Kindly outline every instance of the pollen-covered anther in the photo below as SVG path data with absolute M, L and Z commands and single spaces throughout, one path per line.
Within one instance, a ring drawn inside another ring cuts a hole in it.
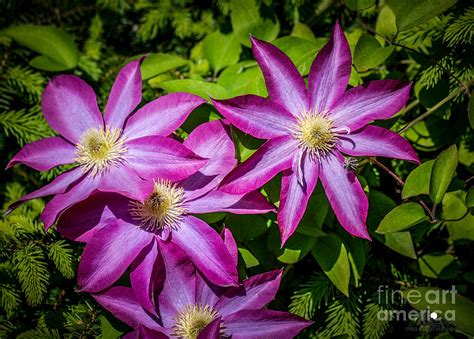
M 183 218 L 187 211 L 184 194 L 184 189 L 169 181 L 161 179 L 154 181 L 153 193 L 143 202 L 133 202 L 130 211 L 133 217 L 140 221 L 140 227 L 149 231 L 159 231 L 165 228 L 172 229 L 178 229 Z
M 173 327 L 173 331 L 171 334 L 173 337 L 189 339 L 196 339 L 202 330 L 218 317 L 218 313 L 212 306 L 206 305 L 193 304 L 187 306 L 179 312 L 175 320 L 175 323 Z M 221 322 L 221 332 L 223 335 L 224 329 L 223 324 Z
M 90 176 L 94 176 L 102 173 L 112 165 L 118 165 L 124 161 L 124 156 L 127 152 L 127 149 L 124 144 L 126 140 L 121 135 L 121 129 L 111 128 L 107 126 L 105 129 L 99 128 L 89 128 L 81 137 L 79 143 L 76 144 L 76 162 L 83 167 L 83 171 L 89 173 Z
M 294 128 L 293 133 L 295 137 L 298 141 L 300 146 L 301 147 L 309 152 L 309 154 L 319 156 L 329 153 L 336 145 L 337 137 L 337 131 L 334 130 L 333 125 L 333 121 L 327 117 L 327 114 L 321 113 L 316 114 L 308 112 L 306 112 L 297 117 L 297 122 Z

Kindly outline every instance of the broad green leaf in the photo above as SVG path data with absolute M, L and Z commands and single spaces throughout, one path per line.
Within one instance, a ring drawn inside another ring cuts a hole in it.
M 325 273 L 333 283 L 344 295 L 348 296 L 349 294 L 350 271 L 351 272 L 347 251 L 345 246 L 337 236 L 332 234 L 324 237 L 319 237 L 311 251 L 313 255 Z
M 288 240 L 283 248 L 278 251 L 277 255 L 277 259 L 281 262 L 288 264 L 293 264 L 299 261 L 305 257 L 309 252 L 316 242 L 317 238 L 305 235 L 295 232 Z
M 472 95 L 471 95 L 469 99 L 468 108 L 468 118 L 470 122 L 471 128 L 474 128 L 474 99 Z
M 465 200 L 466 206 L 470 209 L 474 208 L 474 187 L 470 187 L 467 193 Z
M 327 41 L 327 39 L 321 38 L 314 40 L 314 41 L 296 37 L 292 36 L 288 36 L 286 37 L 280 38 L 274 41 L 275 46 L 279 48 L 291 59 L 298 69 L 299 72 L 304 76 L 308 75 L 311 65 L 317 53 L 324 45 Z
M 248 249 L 239 247 L 238 250 L 244 262 L 246 267 L 249 268 L 254 267 L 259 265 L 259 261 L 258 260 Z
M 238 130 L 234 128 L 232 130 L 234 139 L 234 143 L 236 148 L 236 158 L 241 162 L 247 160 L 264 142 L 263 140 L 254 138 L 253 137 Z
M 257 38 L 268 41 L 272 41 L 277 37 L 280 30 L 280 25 L 277 17 L 275 15 L 271 18 L 262 18 L 260 15 L 260 9 L 255 0 L 231 0 L 231 21 L 234 32 L 242 45 L 249 47 L 251 46 L 249 35 L 255 36 Z
M 363 239 L 350 236 L 347 232 L 343 231 L 340 235 L 346 246 L 347 246 L 348 256 L 352 271 L 352 278 L 353 276 L 355 286 L 359 286 L 359 282 L 362 276 L 365 265 L 367 261 L 368 247 L 368 242 Z
M 410 232 L 406 231 L 397 232 L 385 234 L 385 235 L 381 241 L 385 244 L 384 245 L 396 252 L 412 259 L 416 259 L 417 257 Z
M 453 322 L 459 330 L 470 336 L 474 336 L 474 323 L 472 320 L 472 316 L 474 313 L 474 303 L 460 294 L 455 290 L 443 290 L 433 287 L 418 287 L 416 288 L 403 291 L 404 298 L 410 303 L 412 307 L 419 311 L 427 310 L 440 312 L 439 317 L 449 322 Z
M 446 193 L 442 202 L 442 212 L 441 216 L 443 220 L 445 220 L 451 240 L 456 241 L 474 241 L 474 215 L 467 213 L 468 209 L 466 205 L 467 201 L 467 196 L 466 192 L 462 190 Z
M 172 80 L 163 82 L 158 85 L 168 92 L 186 92 L 194 94 L 199 96 L 210 101 L 209 97 L 221 99 L 227 98 L 228 96 L 226 89 L 219 85 L 212 83 L 197 80 L 185 79 L 180 80 Z
M 65 71 L 65 67 L 63 64 L 59 63 L 56 61 L 45 55 L 39 55 L 30 60 L 29 65 L 35 68 L 46 71 L 55 72 Z
M 321 228 L 330 208 L 329 203 L 326 196 L 324 192 L 321 184 L 318 184 L 315 189 L 308 202 L 306 210 L 300 223 L 296 231 L 296 232 L 310 236 L 316 237 L 319 236 L 325 236 L 326 234 Z
M 233 235 L 237 240 L 242 241 L 246 241 L 254 238 L 262 234 L 266 231 L 268 227 L 271 223 L 271 220 L 267 219 L 262 215 L 240 215 L 230 214 L 226 220 L 226 225 L 231 231 Z
M 128 332 L 128 330 L 127 326 L 122 323 L 112 316 L 107 313 L 107 317 L 103 315 L 100 318 L 102 338 L 108 338 L 112 339 L 115 338 L 119 338 L 122 336 L 124 332 Z
M 395 15 L 390 7 L 385 4 L 381 9 L 378 15 L 375 28 L 377 33 L 381 34 L 383 36 L 387 37 L 391 37 L 396 34 L 397 30 L 396 21 Z
M 265 97 L 267 96 L 267 91 L 262 73 L 259 67 L 255 66 L 246 68 L 241 63 L 226 68 L 222 72 L 218 80 L 217 84 L 225 88 L 228 92 L 229 96 L 233 97 L 248 94 L 253 94 Z
M 373 6 L 375 2 L 375 0 L 344 0 L 345 5 L 352 10 L 363 10 L 369 8 Z
M 198 214 L 195 216 L 209 224 L 212 224 L 217 222 L 225 218 L 226 214 L 227 213 L 220 212 L 216 212 L 218 213 L 210 213 L 202 214 Z
M 430 181 L 431 173 L 434 162 L 434 160 L 430 160 L 423 163 L 413 170 L 407 177 L 401 194 L 403 199 L 423 194 L 429 194 Z
M 188 64 L 187 60 L 179 56 L 170 54 L 160 53 L 152 53 L 147 56 L 143 61 L 140 68 L 141 69 L 142 79 L 146 80 L 173 69 L 181 67 Z
M 67 34 L 58 28 L 51 26 L 39 26 L 27 24 L 7 28 L 0 33 L 13 38 L 17 43 L 45 56 L 47 58 L 33 59 L 31 66 L 46 70 L 60 71 L 70 69 L 76 66 L 79 61 L 79 53 L 73 39 Z
M 358 70 L 361 71 L 376 67 L 384 62 L 392 52 L 394 50 L 394 46 L 382 47 L 376 38 L 368 34 L 363 34 L 358 41 L 354 53 L 354 63 Z
M 398 206 L 393 209 L 384 217 L 376 231 L 377 233 L 382 234 L 397 232 L 405 230 L 427 219 L 424 210 L 420 204 L 412 202 L 408 202 L 410 203 L 405 203 Z
M 309 40 L 315 40 L 316 38 L 314 34 L 308 26 L 298 21 L 297 21 L 293 27 L 291 34 L 291 36 L 302 38 Z
M 462 138 L 460 142 L 458 153 L 459 161 L 460 164 L 462 164 L 467 167 L 467 171 L 468 170 L 472 173 L 474 173 L 474 148 L 471 146 L 472 142 L 469 137 L 465 138 Z
M 456 0 L 388 0 L 387 4 L 393 11 L 396 17 L 396 23 L 399 31 L 407 30 L 420 24 L 442 13 L 456 3 Z
M 203 46 L 205 57 L 209 60 L 210 64 L 214 71 L 214 73 L 218 73 L 222 69 L 226 67 L 237 63 L 242 49 L 241 45 L 236 36 L 232 33 L 228 34 L 224 34 L 219 31 L 217 31 L 205 37 Z
M 453 256 L 449 254 L 441 253 L 431 253 L 422 256 L 418 259 L 417 263 L 417 270 L 423 275 L 430 278 L 441 279 L 453 279 L 457 277 L 458 266 Z
M 435 160 L 432 170 L 430 184 L 430 197 L 434 203 L 438 204 L 442 201 L 443 197 L 446 192 L 454 174 L 458 163 L 458 156 L 457 149 L 456 145 L 452 145 L 451 147 L 443 151 L 439 155 Z
M 437 116 L 433 116 L 427 121 L 420 121 L 405 132 L 404 132 L 403 136 L 410 141 L 415 148 L 422 151 L 432 152 L 438 149 L 443 145 L 444 141 L 442 135 L 446 133 L 446 125 L 445 121 L 441 119 L 437 119 Z

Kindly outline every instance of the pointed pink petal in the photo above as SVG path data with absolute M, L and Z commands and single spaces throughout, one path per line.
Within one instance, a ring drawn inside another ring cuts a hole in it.
M 229 289 L 219 300 L 216 304 L 215 307 L 221 315 L 225 316 L 245 309 L 259 309 L 263 308 L 274 299 L 280 285 L 282 270 L 275 270 L 275 271 L 259 274 L 244 280 L 241 286 Z
M 398 134 L 384 128 L 376 126 L 369 125 L 350 134 L 344 136 L 339 139 L 340 143 L 339 148 L 342 152 L 352 156 L 379 156 L 406 160 L 419 163 L 419 160 L 415 152 L 410 143 Z
M 320 176 L 323 187 L 334 212 L 339 222 L 351 235 L 367 239 L 370 239 L 367 229 L 366 222 L 368 210 L 368 200 L 355 174 L 344 169 L 344 158 L 339 152 L 335 151 L 331 154 L 320 158 Z
M 125 126 L 124 135 L 130 140 L 146 136 L 156 135 L 167 136 L 171 134 L 182 125 L 192 111 L 207 101 L 194 95 L 186 93 L 172 93 L 163 96 L 145 105 L 141 108 L 129 118 Z
M 221 337 L 220 333 L 221 327 L 222 319 L 223 318 L 219 317 L 215 319 L 202 330 L 199 334 L 197 338 L 198 339 L 220 339 Z
M 180 184 L 187 192 L 188 198 L 195 198 L 205 194 L 218 185 L 221 181 L 233 168 L 237 162 L 235 158 L 235 147 L 230 134 L 230 129 L 220 120 L 215 120 L 201 125 L 194 129 L 189 135 L 187 139 L 183 142 L 184 146 L 196 154 L 204 158 L 209 158 L 209 161 L 200 170 L 189 177 Z
M 180 247 L 186 253 L 197 268 L 200 271 L 213 283 L 220 286 L 229 286 L 238 284 L 238 273 L 232 257 L 218 233 L 211 227 L 203 221 L 193 216 L 186 216 L 181 226 L 178 230 L 172 232 L 172 241 Z
M 17 164 L 24 164 L 34 169 L 41 171 L 46 171 L 60 165 L 74 163 L 76 158 L 75 147 L 71 144 L 60 137 L 51 137 L 42 139 L 26 145 L 11 159 L 7 166 L 7 169 Z
M 84 249 L 78 269 L 78 283 L 82 291 L 89 292 L 98 292 L 110 286 L 117 281 L 143 249 L 153 240 L 153 234 L 140 229 L 133 225 L 120 220 L 109 219 L 108 223 L 94 233 L 94 237 L 91 238 Z
M 213 100 L 214 105 L 219 112 L 235 126 L 241 130 L 257 138 L 266 139 L 289 134 L 288 127 L 292 125 L 296 120 L 285 108 L 273 100 L 253 95 L 246 95 L 226 100 Z
M 279 49 L 270 43 L 251 37 L 253 55 L 257 61 L 262 71 L 270 99 L 285 107 L 287 111 L 295 115 L 308 110 L 308 94 L 305 83 L 292 61 Z
M 89 197 L 97 188 L 100 181 L 100 177 L 91 177 L 85 176 L 82 180 L 77 182 L 74 186 L 64 193 L 55 195 L 52 200 L 47 203 L 41 215 L 41 219 L 43 222 L 46 230 L 55 223 L 58 217 L 69 207 Z
M 292 159 L 297 148 L 297 142 L 290 136 L 282 136 L 271 139 L 266 142 L 248 159 L 231 172 L 223 181 L 221 189 L 223 191 L 235 194 L 246 193 L 258 189 L 278 173 L 290 167 L 291 167 Z
M 303 161 L 299 164 L 296 156 L 293 163 L 293 170 L 288 169 L 283 172 L 279 211 L 278 214 L 278 225 L 280 230 L 282 247 L 290 236 L 294 233 L 306 210 L 307 204 L 310 197 L 313 192 L 317 182 L 319 169 L 317 161 L 309 159 L 307 155 L 303 155 Z M 297 166 L 301 166 L 303 178 L 299 179 Z
M 224 226 L 224 228 L 221 233 L 221 236 L 227 248 L 233 259 L 235 267 L 238 263 L 238 250 L 236 242 L 230 230 Z
M 106 125 L 107 125 L 113 128 L 118 128 L 122 129 L 127 118 L 130 114 L 138 105 L 141 101 L 142 95 L 142 80 L 140 70 L 140 65 L 142 58 L 131 62 L 124 66 L 118 74 L 111 89 L 105 111 L 104 118 Z
M 351 72 L 351 66 L 352 62 L 350 50 L 347 40 L 338 22 L 336 22 L 331 39 L 319 52 L 316 57 L 311 66 L 308 81 L 310 100 L 310 105 L 313 111 L 318 112 L 323 112 L 329 110 L 338 100 L 345 91 L 348 84 Z
M 195 287 L 196 273 L 195 268 L 185 253 L 177 245 L 172 242 L 167 242 L 159 241 L 160 251 L 163 261 L 165 277 L 163 287 L 158 297 L 159 312 L 165 327 L 171 327 L 174 323 L 176 317 L 179 311 L 183 310 L 187 306 L 196 303 L 195 294 Z
M 159 283 L 158 276 L 159 270 L 161 269 L 159 259 L 158 246 L 155 240 L 151 240 L 153 241 L 145 248 L 143 250 L 132 265 L 130 276 L 131 285 L 135 293 L 137 299 L 145 310 L 151 314 L 155 313 L 155 298 L 157 297 L 158 281 Z
M 103 126 L 103 120 L 100 112 L 98 108 L 95 94 L 92 88 L 85 82 L 76 76 L 68 75 L 61 75 L 55 77 L 50 81 L 45 90 L 42 97 L 42 111 L 49 125 L 57 132 L 74 144 L 78 142 L 82 134 L 90 128 L 98 128 Z
M 336 105 L 331 108 L 331 116 L 334 120 L 337 127 L 347 127 L 352 131 L 359 129 L 371 122 L 380 119 L 386 119 L 391 117 L 403 108 L 409 98 L 410 88 L 410 84 L 394 80 L 375 80 L 353 88 L 347 91 L 338 101 Z
M 144 326 L 140 325 L 139 325 L 137 330 L 135 330 L 126 334 L 126 335 L 121 338 L 126 339 L 166 339 L 170 338 L 167 335 L 160 331 L 152 330 Z
M 135 171 L 126 164 L 112 168 L 103 176 L 98 189 L 103 192 L 112 192 L 121 194 L 131 199 L 140 201 L 144 198 L 149 196 L 151 182 L 148 186 L 139 176 Z
M 163 177 L 173 181 L 177 181 L 185 178 L 196 172 L 206 164 L 208 160 L 200 157 L 196 155 L 181 144 L 173 139 L 160 136 L 150 136 L 132 140 L 126 143 L 128 150 L 127 159 L 127 165 L 144 179 L 154 179 Z
M 10 213 L 11 211 L 27 201 L 37 198 L 62 193 L 68 189 L 70 185 L 77 181 L 84 176 L 81 168 L 76 167 L 62 174 L 57 177 L 50 183 L 37 190 L 27 194 L 14 203 L 10 205 L 6 213 Z
M 87 243 L 99 228 L 109 219 L 120 219 L 132 222 L 129 210 L 130 200 L 122 195 L 110 193 L 96 192 L 86 199 L 76 204 L 64 212 L 58 220 L 56 229 L 61 235 L 71 240 Z
M 132 289 L 127 287 L 117 286 L 109 289 L 101 293 L 94 294 L 92 295 L 97 302 L 119 319 L 128 325 L 133 328 L 138 328 L 142 325 L 155 330 L 159 331 L 161 327 L 158 322 L 158 318 L 155 317 L 146 313 L 137 300 Z
M 313 323 L 291 313 L 262 309 L 257 310 L 243 310 L 228 316 L 224 317 L 224 322 L 226 326 L 226 335 L 231 335 L 233 339 L 264 339 L 287 338 L 293 338 L 301 331 Z

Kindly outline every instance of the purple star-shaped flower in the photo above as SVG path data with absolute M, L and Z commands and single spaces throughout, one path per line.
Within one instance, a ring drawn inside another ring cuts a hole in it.
M 27 145 L 14 156 L 6 168 L 21 163 L 40 171 L 45 171 L 62 164 L 76 164 L 77 166 L 54 179 L 51 183 L 23 197 L 17 202 L 10 206 L 9 211 L 28 200 L 55 194 L 53 199 L 47 204 L 42 214 L 42 219 L 46 228 L 50 227 L 61 213 L 73 204 L 90 196 L 95 190 L 117 192 L 127 195 L 130 187 L 139 180 L 151 178 L 151 174 L 165 176 L 174 180 L 180 180 L 199 170 L 207 161 L 194 154 L 177 141 L 166 137 L 179 127 L 193 110 L 206 101 L 194 95 L 183 93 L 176 93 L 163 96 L 147 104 L 132 114 L 141 101 L 142 81 L 140 70 L 141 59 L 129 63 L 119 73 L 113 85 L 103 116 L 99 110 L 93 89 L 78 77 L 70 75 L 61 75 L 51 79 L 42 96 L 42 108 L 45 118 L 49 124 L 60 136 L 42 139 Z
M 283 244 L 293 234 L 304 213 L 310 196 L 314 189 L 319 177 L 331 205 L 341 225 L 352 235 L 369 239 L 366 224 L 368 205 L 367 198 L 354 173 L 347 170 L 344 154 L 351 156 L 383 156 L 418 162 L 417 156 L 409 143 L 397 134 L 381 127 L 367 124 L 375 120 L 389 118 L 403 108 L 409 97 L 410 85 L 395 80 L 375 80 L 346 91 L 351 71 L 351 56 L 348 44 L 340 25 L 336 23 L 331 40 L 319 53 L 311 66 L 307 88 L 303 79 L 290 59 L 281 51 L 269 43 L 252 38 L 253 53 L 262 70 L 270 98 L 248 95 L 225 100 L 214 100 L 215 107 L 235 126 L 256 138 L 269 139 L 245 162 L 232 171 L 222 184 L 222 190 L 232 193 L 241 193 L 258 189 L 278 173 L 283 171 L 278 222 Z
M 203 221 L 192 215 L 215 212 L 230 212 L 238 214 L 258 214 L 273 211 L 274 207 L 258 192 L 254 192 L 235 195 L 214 190 L 235 165 L 235 152 L 229 129 L 222 121 L 218 120 L 199 125 L 183 143 L 187 148 L 204 158 L 209 158 L 209 162 L 198 172 L 179 182 L 173 182 L 163 178 L 144 181 L 134 187 L 128 187 L 133 193 L 135 199 L 112 193 L 102 193 L 96 194 L 72 207 L 59 218 L 58 231 L 67 238 L 87 243 L 82 256 L 78 272 L 79 287 L 84 291 L 97 292 L 111 286 L 131 265 L 131 283 L 138 297 L 145 304 L 153 290 L 152 278 L 159 270 L 155 240 L 175 243 L 186 253 L 194 264 L 209 280 L 218 285 L 227 286 L 238 284 L 237 268 L 223 241 L 215 230 Z M 152 310 L 154 305 L 148 304 L 147 310 Z
M 245 280 L 238 287 L 221 288 L 211 284 L 199 274 L 184 253 L 172 243 L 160 243 L 162 262 L 166 269 L 163 279 L 161 292 L 156 297 L 156 308 L 150 312 L 145 311 L 131 288 L 119 286 L 113 287 L 102 293 L 94 295 L 95 299 L 104 307 L 135 330 L 127 335 L 126 338 L 193 338 L 206 339 L 227 337 L 238 338 L 292 338 L 305 328 L 310 326 L 312 322 L 286 312 L 267 310 L 264 306 L 274 299 L 281 281 L 281 271 L 275 271 L 257 275 Z M 229 231 L 226 236 L 235 264 L 237 261 L 237 248 Z

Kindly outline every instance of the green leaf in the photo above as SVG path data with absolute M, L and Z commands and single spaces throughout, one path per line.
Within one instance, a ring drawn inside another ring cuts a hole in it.
M 144 59 L 140 67 L 143 80 L 146 80 L 173 69 L 181 67 L 188 64 L 188 60 L 176 55 L 161 53 L 151 53 Z
M 418 259 L 417 264 L 418 265 L 417 270 L 423 275 L 430 278 L 441 279 L 453 279 L 457 277 L 458 266 L 453 256 L 449 254 L 441 253 L 433 253 L 424 255 Z
M 319 237 L 311 251 L 318 263 L 329 278 L 333 283 L 344 295 L 349 296 L 350 266 L 346 248 L 342 241 L 335 235 L 332 234 L 324 237 Z
M 229 215 L 225 222 L 226 226 L 230 229 L 234 237 L 239 241 L 246 241 L 254 238 L 264 233 L 267 229 L 271 221 L 262 215 L 243 215 L 229 214 Z
M 228 67 L 222 72 L 218 80 L 217 84 L 224 87 L 228 92 L 231 97 L 247 94 L 253 94 L 265 97 L 268 95 L 266 87 L 260 67 L 253 66 L 248 68 L 244 67 L 242 63 Z
M 420 287 L 403 291 L 404 298 L 410 303 L 413 308 L 420 311 L 428 309 L 431 311 L 435 310 L 441 312 L 437 315 L 448 321 L 454 321 L 457 329 L 471 336 L 474 335 L 474 323 L 472 320 L 472 316 L 474 313 L 474 303 L 468 299 L 458 294 L 456 290 L 443 290 L 433 287 Z M 417 294 L 413 294 L 413 291 L 417 291 Z
M 407 30 L 420 24 L 440 14 L 455 4 L 457 0 L 388 0 L 387 4 L 393 11 L 396 17 L 396 23 L 399 31 Z
M 158 86 L 168 92 L 186 92 L 194 94 L 199 96 L 209 101 L 210 101 L 209 95 L 214 98 L 223 99 L 228 97 L 226 89 L 219 85 L 212 83 L 196 80 L 186 79 L 181 80 L 172 80 L 161 82 Z
M 385 244 L 384 245 L 396 252 L 412 259 L 416 259 L 417 257 L 410 232 L 406 231 L 398 232 L 390 233 L 386 234 L 381 241 Z
M 423 163 L 413 170 L 407 177 L 401 194 L 403 199 L 423 194 L 429 194 L 430 181 L 432 169 L 435 160 L 430 160 Z
M 314 34 L 308 26 L 298 21 L 294 24 L 291 34 L 291 36 L 297 37 L 309 40 L 315 40 L 316 38 Z
M 474 187 L 470 187 L 467 193 L 465 200 L 466 206 L 470 209 L 474 208 Z
M 376 32 L 381 35 L 387 37 L 391 37 L 395 35 L 397 31 L 396 20 L 395 16 L 392 10 L 388 5 L 384 5 L 381 9 L 378 15 L 375 28 Z
M 377 233 L 382 234 L 397 232 L 405 230 L 427 219 L 424 210 L 418 203 L 410 202 L 409 203 L 405 203 L 398 206 L 393 209 L 384 217 L 376 231 Z
M 375 2 L 375 0 L 344 0 L 345 5 L 352 10 L 363 10 L 369 8 L 373 6 Z
M 22 45 L 36 52 L 40 53 L 43 57 L 35 58 L 31 61 L 31 65 L 44 70 L 61 71 L 73 68 L 79 63 L 79 53 L 73 40 L 69 35 L 55 27 L 51 26 L 39 26 L 26 24 L 8 28 L 0 33 L 10 37 L 15 40 L 18 44 Z
M 280 30 L 280 25 L 277 17 L 274 15 L 270 18 L 262 18 L 260 15 L 260 9 L 255 0 L 231 0 L 231 21 L 234 32 L 242 45 L 249 47 L 251 46 L 249 35 L 251 35 L 263 40 L 272 41 L 277 37 Z
M 217 31 L 205 37 L 203 46 L 205 57 L 209 60 L 210 64 L 214 71 L 214 73 L 218 73 L 222 69 L 226 67 L 237 63 L 239 59 L 240 54 L 242 51 L 241 45 L 236 37 L 233 33 L 229 34 L 224 34 L 219 31 Z
M 245 264 L 246 268 L 248 268 L 255 267 L 259 265 L 259 261 L 258 260 L 248 249 L 239 247 L 238 250 Z
M 314 245 L 317 239 L 316 237 L 307 236 L 299 233 L 295 232 L 288 240 L 285 245 L 282 249 L 278 251 L 277 255 L 277 259 L 281 262 L 288 264 L 293 264 L 299 261 L 305 257 L 309 252 Z
M 359 39 L 355 48 L 354 55 L 354 63 L 359 71 L 363 71 L 368 69 L 373 68 L 383 63 L 394 50 L 394 46 L 382 47 L 376 38 L 368 34 L 364 34 Z
M 296 66 L 299 72 L 304 76 L 309 74 L 310 67 L 318 51 L 324 46 L 328 39 L 320 38 L 313 41 L 292 36 L 288 36 L 286 37 L 280 38 L 274 41 L 274 45 L 281 49 L 293 62 Z
M 471 128 L 474 128 L 474 99 L 472 95 L 471 95 L 469 99 L 468 108 L 468 118 L 470 122 Z
M 430 197 L 434 203 L 438 204 L 442 201 L 443 197 L 446 192 L 454 174 L 457 166 L 458 160 L 458 156 L 457 149 L 456 145 L 452 145 L 451 147 L 440 153 L 438 157 L 435 160 L 432 170 L 430 184 Z
M 456 241 L 474 241 L 474 215 L 470 213 L 467 213 L 468 209 L 467 205 L 467 196 L 466 192 L 462 190 L 455 191 L 446 193 L 442 202 L 442 211 L 441 216 L 445 221 L 451 240 Z
M 120 330 L 115 328 L 113 324 L 104 316 L 100 316 L 101 328 L 102 338 L 112 339 L 113 338 L 120 338 L 120 337 L 123 333 L 124 332 Z

